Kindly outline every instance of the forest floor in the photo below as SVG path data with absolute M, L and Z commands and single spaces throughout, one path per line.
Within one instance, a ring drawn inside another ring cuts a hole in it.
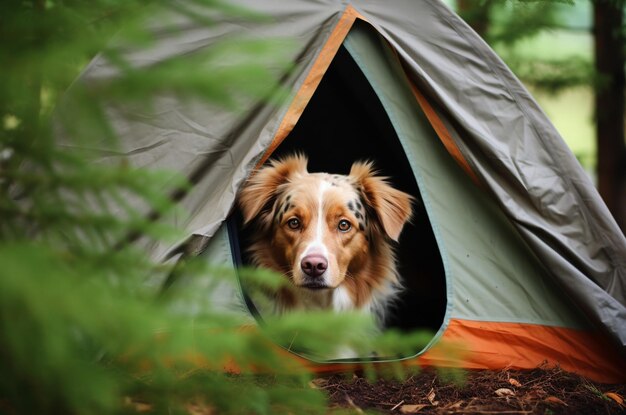
M 351 409 L 356 413 L 413 414 L 626 414 L 626 384 L 601 384 L 556 368 L 543 370 L 539 368 L 531 371 L 506 370 L 500 371 L 467 371 L 462 382 L 451 381 L 437 371 L 423 371 L 403 381 L 382 379 L 371 382 L 360 376 L 334 375 L 313 380 L 310 386 L 327 392 L 331 409 Z

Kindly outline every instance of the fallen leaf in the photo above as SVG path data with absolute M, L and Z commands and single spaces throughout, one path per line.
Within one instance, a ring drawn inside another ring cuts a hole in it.
M 423 404 L 407 404 L 400 406 L 399 411 L 403 414 L 408 414 L 417 413 L 424 408 L 428 406 L 429 405 Z
M 463 406 L 461 405 L 465 402 L 463 400 L 453 403 L 449 404 L 446 406 L 445 407 L 446 410 L 459 409 Z
M 522 387 L 522 384 L 520 382 L 513 378 L 509 378 L 508 381 L 512 386 L 517 387 Z
M 427 398 L 431 404 L 431 405 L 435 406 L 439 404 L 439 403 L 440 402 L 435 400 L 436 396 L 436 394 L 434 390 L 434 388 L 431 388 L 430 392 L 428 393 Z
M 514 393 L 511 389 L 505 388 L 500 388 L 495 391 L 495 394 L 500 397 L 511 396 L 515 396 L 515 391 Z
M 312 380 L 308 383 L 308 384 L 310 388 L 315 389 L 324 389 L 324 387 L 326 387 L 328 383 L 328 379 L 322 378 L 317 378 Z
M 609 392 L 604 394 L 606 397 L 611 399 L 621 406 L 625 406 L 624 403 L 624 398 L 620 395 L 616 393 L 612 392 Z
M 545 402 L 561 405 L 566 406 L 568 406 L 565 402 L 558 398 L 554 396 L 549 396 L 544 399 Z

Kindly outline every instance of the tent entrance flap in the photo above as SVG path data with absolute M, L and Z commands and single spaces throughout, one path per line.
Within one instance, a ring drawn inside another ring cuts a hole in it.
M 359 160 L 372 160 L 380 174 L 389 177 L 393 186 L 416 197 L 414 219 L 403 230 L 396 252 L 400 274 L 405 288 L 386 325 L 404 330 L 427 329 L 436 333 L 442 326 L 447 304 L 445 275 L 441 257 L 429 220 L 421 202 L 420 192 L 412 169 L 392 123 L 381 102 L 361 70 L 345 48 L 341 46 L 314 94 L 294 128 L 272 154 L 273 159 L 297 152 L 305 154 L 309 160 L 309 172 L 326 172 L 347 174 L 353 162 Z M 240 241 L 242 264 L 249 264 L 250 260 L 244 251 L 250 230 L 239 227 L 235 236 Z

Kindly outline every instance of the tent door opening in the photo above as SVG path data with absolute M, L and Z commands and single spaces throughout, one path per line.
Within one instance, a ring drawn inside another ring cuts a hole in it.
M 305 153 L 309 160 L 308 171 L 313 172 L 348 173 L 353 162 L 359 160 L 373 160 L 381 175 L 389 177 L 393 186 L 416 197 L 413 222 L 406 225 L 401 235 L 396 251 L 398 267 L 405 289 L 386 322 L 386 326 L 407 330 L 426 329 L 436 333 L 443 324 L 447 303 L 445 274 L 440 253 L 429 219 L 421 202 L 420 192 L 409 161 L 388 114 L 366 77 L 346 48 L 342 46 L 336 55 L 309 103 L 292 131 L 273 153 L 271 158 L 277 158 L 297 152 Z M 231 236 L 239 241 L 235 258 L 239 257 L 242 266 L 251 264 L 246 249 L 249 229 L 237 223 L 231 228 Z

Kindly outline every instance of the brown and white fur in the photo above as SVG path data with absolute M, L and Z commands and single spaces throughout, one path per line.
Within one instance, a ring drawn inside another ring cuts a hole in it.
M 371 162 L 354 162 L 348 176 L 323 173 L 308 173 L 306 156 L 293 155 L 280 160 L 275 160 L 255 173 L 245 184 L 238 201 L 243 214 L 244 225 L 253 222 L 257 225 L 249 251 L 254 265 L 277 271 L 287 277 L 295 287 L 281 290 L 276 295 L 276 308 L 279 313 L 294 309 L 331 309 L 336 311 L 359 310 L 371 313 L 381 322 L 389 305 L 400 289 L 400 282 L 396 268 L 393 246 L 412 213 L 412 197 L 390 186 L 384 177 L 376 176 Z

